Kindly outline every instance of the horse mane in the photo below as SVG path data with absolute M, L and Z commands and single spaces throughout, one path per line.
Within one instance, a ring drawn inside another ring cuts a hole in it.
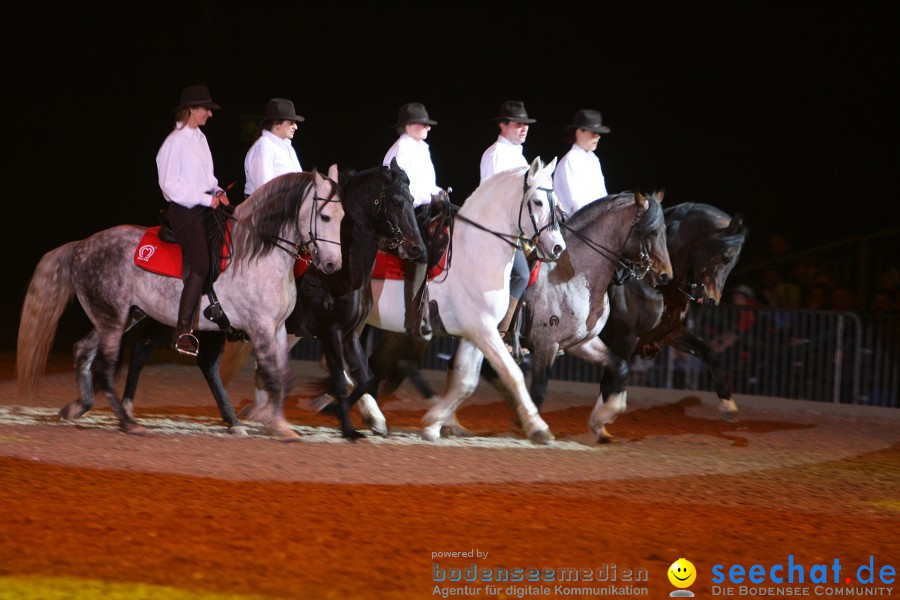
M 623 192 L 596 200 L 587 204 L 574 213 L 568 220 L 568 226 L 577 229 L 594 221 L 598 217 L 597 213 L 608 211 L 628 202 L 634 203 L 634 194 L 630 192 Z M 648 209 L 635 224 L 634 233 L 640 237 L 650 234 L 658 229 L 664 223 L 664 215 L 660 202 L 655 201 L 657 192 L 647 193 Z
M 296 220 L 303 199 L 308 193 L 315 180 L 315 172 L 300 172 L 282 175 L 261 186 L 247 199 L 235 209 L 236 226 L 233 230 L 234 246 L 242 249 L 240 254 L 235 257 L 239 260 L 249 261 L 270 251 L 277 245 L 276 237 L 289 238 L 292 230 L 296 228 Z
M 710 253 L 723 252 L 734 246 L 743 244 L 748 232 L 747 228 L 742 222 L 735 232 L 724 231 L 733 218 L 723 211 L 711 205 L 699 203 L 687 202 L 666 209 L 665 213 L 667 239 L 674 240 L 678 234 L 683 223 L 691 216 L 699 217 L 706 226 L 698 230 L 696 237 L 706 237 L 705 243 Z M 723 227 L 719 226 L 723 222 L 727 224 Z M 711 235 L 719 231 L 722 233 Z

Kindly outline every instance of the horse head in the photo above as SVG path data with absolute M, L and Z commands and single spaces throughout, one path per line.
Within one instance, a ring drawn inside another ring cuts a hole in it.
M 325 273 L 333 273 L 342 267 L 342 258 L 340 240 L 340 224 L 344 214 L 338 182 L 338 167 L 333 164 L 329 169 L 327 177 L 323 177 L 318 171 L 313 170 L 313 197 L 302 203 L 299 216 L 301 234 L 308 232 L 308 244 L 314 265 Z
M 528 170 L 525 181 L 525 193 L 519 213 L 519 229 L 527 235 L 531 232 L 537 241 L 538 256 L 543 260 L 556 261 L 566 249 L 566 244 L 559 227 L 556 199 L 553 193 L 552 175 L 557 163 L 556 157 L 548 165 L 544 165 L 539 157 L 535 157 Z
M 712 206 L 704 204 L 685 203 L 667 211 L 669 250 L 673 258 L 678 285 L 689 287 L 683 291 L 694 301 L 711 306 L 717 305 L 721 299 L 727 277 L 738 261 L 747 234 L 742 215 L 732 217 Z
M 632 233 L 628 238 L 624 252 L 624 256 L 633 256 L 637 252 L 640 257 L 639 263 L 644 264 L 650 273 L 652 286 L 657 287 L 667 283 L 673 278 L 673 270 L 666 241 L 666 225 L 661 206 L 665 191 L 657 191 L 645 196 L 639 192 L 635 192 L 634 199 L 636 206 L 636 219 L 633 226 Z
M 414 200 L 409 190 L 409 180 L 407 175 L 394 158 L 389 167 L 380 167 L 377 181 L 378 193 L 374 203 L 368 207 L 371 222 L 378 235 L 379 249 L 397 255 L 403 259 L 417 259 L 425 252 L 425 244 L 422 239 L 414 209 Z

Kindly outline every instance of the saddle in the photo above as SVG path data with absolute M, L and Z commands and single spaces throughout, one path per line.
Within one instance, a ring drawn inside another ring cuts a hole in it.
M 160 225 L 148 228 L 139 243 L 134 255 L 134 265 L 160 275 L 182 279 L 184 274 L 182 251 L 169 224 L 168 213 L 165 209 L 160 211 L 159 217 Z M 226 220 L 230 212 L 219 218 L 214 211 L 206 218 L 217 219 L 215 226 L 206 228 L 210 233 L 208 240 L 211 263 L 211 268 L 205 291 L 209 291 L 217 278 L 227 267 L 231 260 L 230 250 L 231 242 L 231 221 L 221 223 L 218 219 Z

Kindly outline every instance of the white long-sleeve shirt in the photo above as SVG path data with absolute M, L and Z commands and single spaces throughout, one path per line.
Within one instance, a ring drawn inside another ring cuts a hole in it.
M 480 182 L 482 182 L 499 172 L 522 166 L 528 167 L 528 163 L 523 153 L 523 146 L 520 144 L 514 144 L 506 138 L 500 135 L 495 143 L 488 147 L 486 151 L 483 153 L 480 165 Z
M 605 180 L 599 160 L 592 151 L 586 151 L 575 143 L 559 162 L 554 173 L 554 190 L 558 199 L 559 206 L 570 216 L 588 203 L 608 195 L 605 185 Z
M 430 203 L 432 194 L 437 194 L 440 190 L 436 183 L 436 176 L 431 157 L 429 145 L 423 140 L 417 141 L 405 133 L 398 138 L 385 155 L 383 162 L 383 166 L 390 166 L 391 160 L 396 157 L 398 164 L 406 173 L 410 181 L 410 192 L 414 200 L 414 207 Z
M 283 139 L 267 130 L 263 130 L 261 135 L 250 148 L 245 158 L 244 166 L 246 181 L 244 192 L 249 195 L 265 183 L 280 175 L 302 171 L 298 157 L 290 139 Z
M 156 158 L 160 187 L 166 200 L 189 208 L 200 205 L 211 206 L 212 195 L 221 189 L 214 175 L 212 156 L 205 135 L 197 128 L 186 127 L 179 123 L 167 137 L 160 148 Z

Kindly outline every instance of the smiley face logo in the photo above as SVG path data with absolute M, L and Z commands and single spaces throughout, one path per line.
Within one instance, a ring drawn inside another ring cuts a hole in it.
M 696 581 L 697 572 L 693 564 L 689 561 L 683 558 L 678 558 L 669 568 L 667 573 L 670 583 L 677 588 L 686 588 L 692 585 Z

